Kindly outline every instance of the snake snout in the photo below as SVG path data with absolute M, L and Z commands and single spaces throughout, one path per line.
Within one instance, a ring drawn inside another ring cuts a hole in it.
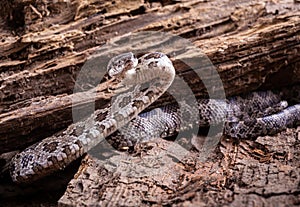
M 107 66 L 107 71 L 110 77 L 121 75 L 126 71 L 130 70 L 136 67 L 138 63 L 138 61 L 137 59 L 132 52 L 128 52 L 130 53 L 124 53 L 112 58 L 109 62 Z

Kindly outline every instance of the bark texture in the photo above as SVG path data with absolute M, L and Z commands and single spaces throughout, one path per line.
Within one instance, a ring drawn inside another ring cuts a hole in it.
M 256 1 L 236 0 L 232 1 L 170 0 L 96 1 L 92 0 L 74 1 L 5 0 L 0 10 L 0 101 L 0 154 L 21 149 L 66 127 L 73 122 L 72 109 L 78 114 L 78 118 L 86 116 L 90 111 L 87 107 L 93 108 L 107 105 L 112 94 L 107 89 L 109 83 L 99 83 L 103 74 L 97 69 L 105 66 L 108 58 L 123 51 L 135 51 L 140 53 L 162 47 L 174 63 L 178 76 L 185 80 L 198 98 L 207 97 L 207 81 L 213 86 L 216 93 L 224 91 L 227 97 L 259 89 L 277 89 L 288 85 L 299 84 L 300 72 L 300 2 L 287 0 L 275 1 Z M 299 152 L 299 129 L 292 129 L 276 136 L 259 138 L 255 141 L 246 141 L 238 142 L 222 139 L 205 163 L 198 160 L 202 154 L 193 149 L 186 158 L 179 158 L 163 149 L 170 143 L 166 141 L 159 141 L 148 149 L 141 149 L 138 156 L 127 158 L 132 162 L 140 163 L 140 159 L 150 159 L 155 153 L 162 154 L 162 160 L 168 161 L 171 167 L 157 175 L 133 178 L 117 173 L 126 166 L 114 172 L 108 171 L 102 164 L 90 156 L 85 157 L 80 169 L 59 201 L 60 205 L 71 206 L 76 204 L 87 205 L 101 204 L 134 206 L 139 205 L 203 205 L 260 206 L 258 205 L 274 206 L 285 203 L 290 206 L 299 204 Z M 184 43 L 168 36 L 136 35 L 149 31 L 166 32 L 184 38 L 202 51 L 208 57 L 212 64 L 206 58 L 200 65 L 197 59 L 200 53 L 188 46 L 182 49 Z M 10 183 L 5 181 L 3 185 L 1 194 L 8 204 L 14 200 L 14 196 L 29 197 Z M 213 65 L 217 71 L 224 85 L 217 85 L 213 80 L 216 75 L 209 72 Z M 61 195 L 56 194 L 45 201 L 35 200 L 48 206 L 55 203 Z M 166 94 L 155 105 L 171 101 Z M 126 38 L 119 39 L 125 34 L 135 45 L 125 44 Z M 208 71 L 200 80 L 194 72 L 204 73 Z M 115 159 L 120 160 L 125 155 L 116 153 Z M 192 147 L 197 149 L 197 139 L 193 139 Z M 7 188 L 16 193 L 7 194 Z M 83 68 L 90 70 L 82 75 Z M 78 81 L 78 76 L 86 81 Z M 180 87 L 172 89 L 180 92 Z M 73 93 L 75 87 L 79 93 Z M 51 195 L 56 190 L 49 190 Z M 138 170 L 144 168 L 133 166 Z M 174 157 L 174 161 L 167 158 Z

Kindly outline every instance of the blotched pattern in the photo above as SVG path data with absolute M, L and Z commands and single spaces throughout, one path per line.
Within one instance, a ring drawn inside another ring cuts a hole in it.
M 263 135 L 276 133 L 285 129 L 300 124 L 300 104 L 288 107 L 287 102 L 281 100 L 280 94 L 276 94 L 269 91 L 263 92 L 255 92 L 245 96 L 234 97 L 227 100 L 199 100 L 194 106 L 183 101 L 173 105 L 169 105 L 139 114 L 143 110 L 145 109 L 166 91 L 173 81 L 175 76 L 175 71 L 171 62 L 167 56 L 158 52 L 153 52 L 145 55 L 138 59 L 131 53 L 124 53 L 113 58 L 108 64 L 108 74 L 118 86 L 112 91 L 116 94 L 112 100 L 112 104 L 107 108 L 97 110 L 86 120 L 71 125 L 65 130 L 29 147 L 14 157 L 11 163 L 11 176 L 14 182 L 30 182 L 63 168 L 106 138 L 112 143 L 117 143 L 118 147 L 132 146 L 138 142 L 144 142 L 154 138 L 162 138 L 176 134 L 181 130 L 189 129 L 194 125 L 204 126 L 224 124 L 224 134 L 238 138 L 251 138 Z

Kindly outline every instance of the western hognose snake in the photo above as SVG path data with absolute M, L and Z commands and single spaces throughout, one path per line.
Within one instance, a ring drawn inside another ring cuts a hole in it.
M 169 105 L 139 114 L 165 92 L 171 84 L 175 76 L 175 70 L 167 55 L 157 52 L 144 55 L 138 59 L 131 53 L 125 53 L 112 58 L 108 65 L 108 74 L 119 86 L 112 91 L 116 94 L 111 107 L 96 110 L 90 117 L 83 121 L 72 124 L 66 130 L 45 139 L 27 148 L 13 158 L 10 168 L 11 176 L 14 182 L 30 182 L 63 168 L 95 146 L 105 138 L 111 135 L 109 139 L 114 142 L 116 136 L 123 145 L 133 145 L 139 141 L 146 141 L 152 138 L 163 137 L 173 135 L 181 129 L 194 123 L 203 126 L 213 125 L 224 122 L 224 134 L 238 138 L 249 138 L 278 132 L 286 128 L 300 123 L 300 104 L 288 107 L 286 101 L 281 101 L 280 96 L 268 91 L 252 93 L 244 97 L 235 97 L 228 100 L 199 100 L 197 112 L 183 101 L 180 108 L 176 105 Z M 122 135 L 118 130 L 122 127 Z

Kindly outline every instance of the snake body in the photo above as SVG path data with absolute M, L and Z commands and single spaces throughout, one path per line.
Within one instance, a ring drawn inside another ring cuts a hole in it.
M 125 53 L 112 58 L 108 64 L 108 74 L 118 86 L 113 90 L 115 95 L 109 108 L 96 110 L 90 117 L 83 121 L 72 124 L 65 130 L 43 140 L 27 148 L 12 159 L 10 167 L 10 173 L 14 182 L 20 183 L 33 181 L 63 168 L 81 156 L 107 137 L 112 141 L 118 141 L 120 145 L 126 146 L 159 137 L 163 138 L 175 134 L 181 129 L 190 127 L 191 123 L 203 126 L 207 126 L 224 122 L 224 134 L 238 138 L 246 138 L 275 133 L 289 127 L 299 124 L 300 120 L 300 104 L 288 107 L 286 102 L 281 100 L 280 96 L 271 92 L 253 93 L 245 97 L 235 97 L 228 100 L 198 100 L 196 109 L 183 102 L 178 105 L 168 105 L 139 114 L 164 93 L 173 82 L 175 75 L 175 70 L 169 58 L 162 53 L 154 52 L 145 55 L 137 59 L 132 53 Z
M 96 110 L 87 120 L 73 124 L 64 131 L 51 137 L 47 138 L 36 144 L 27 148 L 12 159 L 10 170 L 12 178 L 14 182 L 25 182 L 32 181 L 63 168 L 103 140 L 106 137 L 138 115 L 141 111 L 152 103 L 168 89 L 175 77 L 175 70 L 171 62 L 167 56 L 161 53 L 156 52 L 147 54 L 138 59 L 131 53 L 122 54 L 111 59 L 108 65 L 108 75 L 115 80 L 117 86 L 114 90 L 115 96 L 113 102 L 112 107 L 101 110 Z

